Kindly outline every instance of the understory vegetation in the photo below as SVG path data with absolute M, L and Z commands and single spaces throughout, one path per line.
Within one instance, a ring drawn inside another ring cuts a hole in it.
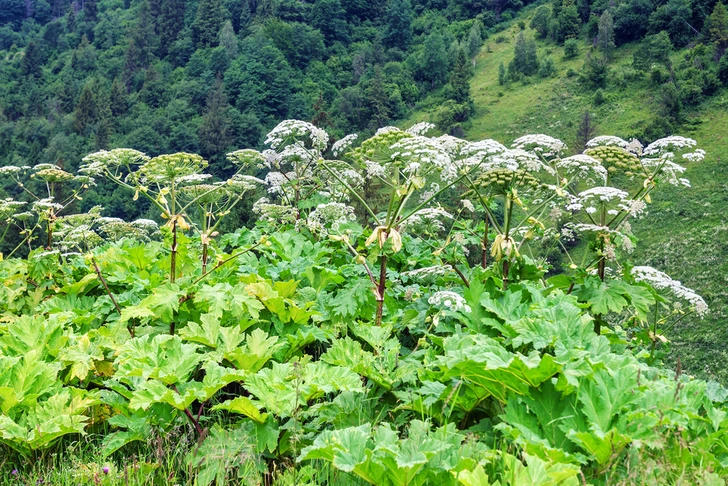
M 22 188 L 29 200 L 3 200 L 4 224 L 16 226 L 28 258 L 6 257 L 0 264 L 4 285 L 0 291 L 0 466 L 3 484 L 375 484 L 379 485 L 724 484 L 728 462 L 728 391 L 719 384 L 696 379 L 662 364 L 670 331 L 678 323 L 697 322 L 711 312 L 701 296 L 658 269 L 632 261 L 635 240 L 629 222 L 647 214 L 653 196 L 665 187 L 688 189 L 683 163 L 700 165 L 707 154 L 690 138 L 671 136 L 646 145 L 612 136 L 590 138 L 583 153 L 567 156 L 564 142 L 544 135 L 520 136 L 509 148 L 491 139 L 470 142 L 450 136 L 426 137 L 433 125 L 421 123 L 405 131 L 388 126 L 362 142 L 353 134 L 331 144 L 328 133 L 305 121 L 283 121 L 267 135 L 265 152 L 245 148 L 226 155 L 235 173 L 220 181 L 205 171 L 208 162 L 196 154 L 178 153 L 150 157 L 131 148 L 99 151 L 85 157 L 76 175 L 54 165 L 4 166 L 1 175 Z M 74 202 L 102 180 L 121 188 L 130 200 L 146 200 L 165 223 L 104 217 L 102 208 L 67 215 Z M 229 232 L 218 231 L 240 201 L 253 197 L 256 224 Z

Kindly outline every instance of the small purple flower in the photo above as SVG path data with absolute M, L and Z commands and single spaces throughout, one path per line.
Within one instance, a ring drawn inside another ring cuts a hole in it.
M 17 476 L 18 474 L 18 470 L 16 469 L 14 469 L 11 471 L 11 475 Z
M 102 471 L 104 474 L 108 474 L 110 469 L 109 468 L 108 466 L 104 466 L 102 469 Z

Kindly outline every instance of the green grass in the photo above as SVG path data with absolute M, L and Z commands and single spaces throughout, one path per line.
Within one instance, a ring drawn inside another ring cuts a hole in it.
M 673 350 L 668 358 L 674 365 L 679 357 L 685 370 L 694 375 L 728 384 L 727 349 L 724 343 L 728 341 L 728 91 L 724 88 L 697 107 L 687 111 L 684 123 L 675 130 L 676 134 L 695 138 L 707 154 L 705 162 L 687 165 L 686 177 L 692 182 L 692 189 L 664 187 L 655 193 L 649 216 L 632 224 L 639 243 L 633 260 L 663 270 L 703 295 L 711 308 L 711 313 L 703 319 L 689 317 L 667 332 Z M 525 82 L 513 82 L 504 86 L 498 85 L 498 68 L 501 63 L 507 66 L 513 56 L 513 47 L 520 28 L 515 23 L 510 28 L 487 39 L 475 61 L 471 90 L 477 110 L 465 128 L 465 138 L 469 140 L 492 138 L 507 144 L 519 136 L 531 133 L 543 133 L 556 137 L 573 146 L 584 110 L 589 110 L 596 127 L 596 135 L 616 135 L 628 139 L 641 134 L 656 112 L 655 90 L 650 86 L 649 75 L 635 76 L 631 66 L 635 44 L 617 48 L 611 63 L 605 104 L 593 106 L 594 90 L 583 85 L 578 76 L 566 77 L 568 69 L 581 72 L 589 46 L 582 41 L 578 57 L 564 61 L 563 48 L 549 42 L 537 41 L 539 59 L 547 53 L 555 61 L 557 72 L 548 79 L 532 78 Z M 437 104 L 433 101 L 430 106 L 411 115 L 401 126 L 407 126 L 419 121 L 434 121 Z M 673 64 L 677 64 L 685 54 L 685 50 L 673 53 Z M 495 42 L 498 37 L 504 38 L 507 42 Z M 526 34 L 532 36 L 534 32 L 526 28 Z

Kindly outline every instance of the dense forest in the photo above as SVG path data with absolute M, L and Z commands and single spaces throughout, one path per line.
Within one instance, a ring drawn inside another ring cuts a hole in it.
M 262 135 L 284 118 L 306 119 L 340 137 L 354 131 L 369 133 L 407 115 L 424 97 L 434 94 L 440 107 L 436 122 L 439 128 L 457 135 L 474 109 L 467 82 L 471 63 L 486 38 L 507 26 L 524 4 L 519 0 L 346 1 L 248 0 L 208 0 L 184 2 L 179 0 L 80 0 L 2 0 L 0 6 L 0 162 L 25 166 L 48 162 L 74 169 L 84 155 L 98 149 L 126 146 L 154 155 L 178 151 L 198 153 L 212 162 L 217 174 L 230 172 L 223 155 L 234 148 L 261 146 Z M 593 90 L 604 86 L 612 48 L 627 42 L 643 41 L 635 57 L 635 68 L 651 77 L 664 100 L 649 139 L 668 134 L 683 105 L 695 104 L 728 80 L 728 58 L 722 56 L 728 44 L 728 15 L 721 2 L 676 0 L 667 1 L 629 0 L 619 2 L 556 0 L 539 6 L 529 23 L 536 36 L 564 45 L 568 54 L 578 38 L 593 40 L 593 52 L 588 55 L 582 74 Z M 554 61 L 536 59 L 532 39 L 522 35 L 510 66 L 502 67 L 503 83 L 529 75 L 549 76 Z M 671 50 L 692 45 L 690 64 L 678 69 L 669 62 Z

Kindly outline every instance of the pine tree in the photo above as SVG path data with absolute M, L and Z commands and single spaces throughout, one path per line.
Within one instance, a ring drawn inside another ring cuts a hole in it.
M 593 122 L 593 120 L 588 110 L 586 110 L 582 116 L 581 121 L 576 133 L 576 147 L 579 151 L 583 151 L 586 147 L 587 142 L 593 138 L 596 132 L 596 127 Z
M 185 4 L 185 0 L 162 0 L 161 4 L 160 15 L 157 21 L 157 28 L 159 33 L 160 49 L 160 55 L 165 56 L 171 47 L 178 38 L 179 34 L 184 26 Z
M 224 48 L 229 59 L 235 59 L 238 54 L 238 40 L 233 28 L 232 21 L 226 20 L 219 34 L 219 45 Z
M 422 75 L 424 79 L 430 82 L 433 88 L 444 83 L 447 78 L 448 68 L 448 54 L 442 34 L 438 31 L 433 31 L 425 40 L 423 46 L 423 54 Z
M 383 39 L 386 45 L 390 47 L 395 47 L 405 51 L 412 39 L 412 25 L 413 15 L 412 6 L 409 0 L 390 0 L 386 12 L 387 23 L 384 30 Z
M 246 36 L 249 32 L 249 26 L 251 25 L 253 17 L 250 4 L 250 0 L 243 0 L 241 10 L 239 21 L 239 33 L 242 37 Z
M 468 54 L 470 58 L 474 59 L 479 52 L 482 45 L 483 41 L 481 30 L 481 26 L 480 22 L 476 20 L 473 23 L 468 35 L 467 42 Z
M 449 81 L 449 98 L 454 100 L 458 104 L 468 105 L 470 108 L 474 104 L 471 96 L 469 79 L 471 72 L 464 50 L 460 49 L 455 61 L 454 67 L 450 74 Z
M 231 129 L 230 118 L 228 113 L 230 106 L 224 91 L 221 79 L 219 77 L 214 86 L 210 91 L 207 97 L 206 105 L 201 125 L 198 130 L 198 136 L 200 141 L 201 155 L 211 160 L 222 156 L 232 143 L 233 139 L 233 135 Z
M 614 37 L 614 20 L 609 10 L 605 10 L 600 17 L 598 27 L 597 47 L 604 55 L 606 59 L 610 58 L 615 46 Z
M 220 0 L 201 0 L 198 7 L 196 17 L 192 25 L 193 33 L 193 39 L 197 47 L 213 47 L 217 45 L 219 32 L 220 32 L 224 19 L 224 8 Z
M 312 118 L 311 123 L 317 127 L 325 129 L 328 127 L 331 127 L 331 121 L 328 114 L 326 110 L 326 103 L 323 97 L 322 92 L 319 92 L 318 98 L 313 104 L 312 109 L 313 107 L 314 114 Z
M 728 46 L 728 12 L 722 2 L 719 0 L 716 4 L 708 20 L 709 25 L 708 29 L 710 41 L 715 44 L 718 50 L 718 54 L 720 57 Z
M 389 121 L 390 116 L 388 100 L 384 85 L 384 80 L 379 66 L 375 66 L 374 71 L 374 75 L 366 91 L 367 105 L 368 103 L 371 115 L 370 129 L 376 129 L 382 127 Z
M 536 73 L 539 66 L 536 51 L 536 45 L 534 39 L 526 39 L 525 34 L 520 32 L 514 47 L 514 57 L 510 64 L 508 69 L 510 74 L 520 73 L 526 76 L 530 76 Z
M 98 90 L 98 83 L 94 78 L 85 84 L 82 90 L 73 112 L 73 130 L 77 133 L 83 135 L 87 135 L 96 119 L 97 113 L 97 99 L 96 94 Z
M 44 61 L 44 53 L 40 46 L 34 41 L 30 41 L 26 46 L 23 57 L 21 61 L 21 69 L 24 75 L 32 77 L 38 77 L 41 73 L 41 68 Z
M 113 126 L 113 122 L 110 99 L 110 94 L 106 86 L 98 92 L 96 101 L 95 126 L 95 144 L 97 150 L 105 149 L 109 149 L 109 142 Z
M 507 75 L 507 71 L 505 66 L 503 62 L 501 62 L 499 66 L 498 79 L 499 85 L 504 85 L 508 82 Z

